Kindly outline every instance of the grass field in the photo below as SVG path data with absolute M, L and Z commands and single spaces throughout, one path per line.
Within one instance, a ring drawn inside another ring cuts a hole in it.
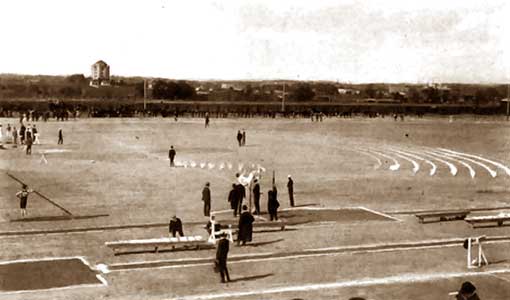
M 205 128 L 202 119 L 90 119 L 65 122 L 36 123 L 41 135 L 41 145 L 35 145 L 31 156 L 25 155 L 22 148 L 0 150 L 0 237 L 1 243 L 0 262 L 28 259 L 67 257 L 83 257 L 93 267 L 98 264 L 119 266 L 118 270 L 102 275 L 109 285 L 77 286 L 67 289 L 14 293 L 1 285 L 0 298 L 13 299 L 203 299 L 348 299 L 357 295 L 369 299 L 451 299 L 448 293 L 457 290 L 464 279 L 474 282 L 482 299 L 510 299 L 509 227 L 474 229 L 463 221 L 419 224 L 414 216 L 414 212 L 455 209 L 476 209 L 475 215 L 496 214 L 510 210 L 510 124 L 500 120 L 460 117 L 451 122 L 448 118 L 430 117 L 395 122 L 391 119 L 328 119 L 320 123 L 302 119 L 212 119 L 210 128 Z M 292 223 L 286 231 L 255 231 L 253 245 L 231 248 L 230 272 L 234 282 L 222 286 L 207 259 L 214 256 L 214 250 L 169 251 L 115 256 L 104 244 L 108 241 L 166 236 L 168 219 L 175 213 L 183 220 L 185 235 L 206 235 L 203 225 L 209 220 L 202 213 L 201 191 L 206 181 L 211 183 L 212 210 L 229 217 L 227 196 L 236 172 L 259 166 L 266 170 L 262 175 L 262 211 L 266 211 L 266 196 L 275 170 L 282 217 Z M 466 268 L 465 251 L 460 244 L 417 247 L 404 245 L 435 240 L 453 240 L 482 235 L 503 237 L 501 241 L 485 245 L 490 265 L 474 271 Z M 66 211 L 33 193 L 29 198 L 28 217 L 21 219 L 15 194 L 21 186 L 13 177 L 25 183 Z M 292 174 L 297 208 L 289 208 L 286 184 L 288 174 Z M 177 167 L 170 169 L 167 157 L 170 144 L 177 149 Z M 245 128 L 247 136 L 246 147 L 237 147 L 236 130 Z M 64 133 L 64 145 L 57 145 L 57 130 L 61 127 Z M 129 268 L 132 263 L 145 263 L 159 261 L 140 268 Z M 1 124 L 18 122 L 13 119 L 0 119 Z M 0 268 L 0 276 L 11 276 Z M 67 268 L 57 264 L 46 268 Z

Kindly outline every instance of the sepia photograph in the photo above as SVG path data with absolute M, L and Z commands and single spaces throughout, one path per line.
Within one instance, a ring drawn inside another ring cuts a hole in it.
M 243 0 L 102 0 L 8 0 L 0 2 L 0 261 L 0 300 L 223 300 L 510 300 L 510 2 L 503 0 Z

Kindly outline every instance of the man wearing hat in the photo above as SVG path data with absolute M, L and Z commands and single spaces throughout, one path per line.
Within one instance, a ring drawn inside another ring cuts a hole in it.
M 207 181 L 202 191 L 202 200 L 204 203 L 204 216 L 210 217 L 211 202 L 210 183 L 208 182 Z
M 16 193 L 16 196 L 20 199 L 20 203 L 21 215 L 23 217 L 27 215 L 26 209 L 29 195 L 34 190 L 28 189 L 27 185 L 23 184 L 22 186 L 22 190 Z
M 183 231 L 182 223 L 180 219 L 175 215 L 174 214 L 171 220 L 170 219 L 169 228 L 169 233 L 171 233 L 173 237 L 176 237 L 177 232 L 181 237 L 184 236 Z
M 227 267 L 227 260 L 229 249 L 229 241 L 230 240 L 226 239 L 227 235 L 226 233 L 222 233 L 218 242 L 217 247 L 216 258 L 215 262 L 216 266 L 219 270 L 221 277 L 221 283 L 225 283 L 230 281 L 230 279 Z M 226 281 L 225 279 L 226 276 Z
M 287 185 L 289 197 L 291 207 L 292 207 L 296 206 L 294 204 L 293 185 L 293 181 L 290 174 L 289 176 L 288 174 L 288 181 Z

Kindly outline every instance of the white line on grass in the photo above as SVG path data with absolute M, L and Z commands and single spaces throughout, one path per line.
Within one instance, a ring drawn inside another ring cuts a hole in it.
M 358 151 L 360 153 L 370 157 L 376 160 L 378 165 L 374 166 L 374 169 L 379 169 L 382 165 L 382 161 L 376 156 L 370 153 L 360 149 L 356 149 L 356 151 Z
M 424 151 L 427 153 L 431 155 L 437 156 L 443 158 L 451 160 L 461 164 L 466 167 L 469 171 L 471 178 L 474 178 L 476 175 L 476 173 L 474 169 L 470 165 L 463 161 L 458 159 L 453 158 L 443 154 L 444 153 L 438 153 L 430 151 Z
M 418 163 L 412 159 L 400 154 L 396 153 L 395 154 L 395 155 L 407 161 L 411 162 L 412 165 L 413 163 L 413 173 L 415 174 L 419 171 L 420 167 Z
M 77 259 L 81 260 L 84 264 L 90 267 L 90 264 L 86 261 L 84 257 L 80 256 L 71 256 L 69 257 L 49 257 L 35 258 L 23 259 L 4 261 L 0 261 L 0 265 L 12 264 L 19 263 L 29 262 L 46 261 L 68 260 L 73 259 Z
M 477 159 L 491 164 L 502 169 L 506 172 L 506 174 L 510 176 L 510 168 L 498 162 L 483 158 L 483 157 L 478 156 L 461 152 L 459 152 L 443 148 L 437 148 L 440 149 L 440 150 L 452 153 Z
M 24 293 L 38 293 L 48 291 L 56 291 L 72 289 L 78 288 L 93 287 L 103 287 L 108 286 L 103 283 L 95 283 L 93 284 L 80 284 L 62 287 L 49 288 L 45 289 L 24 290 L 10 291 L 4 292 L 0 292 L 0 295 L 21 294 Z
M 406 283 L 424 282 L 445 279 L 464 277 L 471 277 L 483 275 L 492 275 L 504 273 L 508 273 L 510 269 L 499 269 L 497 270 L 470 272 L 431 273 L 419 274 L 413 273 L 377 278 L 366 278 L 346 281 L 314 284 L 308 284 L 258 289 L 246 291 L 238 291 L 212 294 L 192 295 L 170 298 L 177 300 L 197 300 L 202 299 L 206 300 L 210 299 L 235 298 L 246 296 L 265 295 L 289 292 L 304 292 L 321 290 L 326 289 L 333 289 L 357 287 L 365 287 L 379 285 L 386 285 Z
M 460 155 L 454 154 L 439 150 L 435 150 L 450 157 L 454 157 L 468 161 L 480 166 L 481 167 L 487 170 L 488 172 L 493 178 L 497 176 L 497 172 L 491 169 L 491 168 L 484 164 L 480 162 Z
M 393 163 L 394 164 L 390 165 L 389 170 L 395 171 L 399 170 L 400 166 L 399 162 L 394 158 L 390 156 L 373 150 L 369 150 L 369 151 L 378 155 L 384 157 L 393 161 Z
M 355 208 L 359 209 L 364 210 L 374 214 L 382 216 L 386 218 L 392 219 L 400 222 L 401 220 L 397 218 L 391 216 L 383 213 L 381 212 L 376 211 L 365 207 L 360 206 Z
M 431 176 L 435 175 L 435 174 L 437 170 L 437 166 L 431 161 L 422 157 L 412 154 L 408 152 L 395 149 L 393 149 L 391 150 L 401 154 L 417 159 L 423 161 L 431 166 L 431 168 L 429 174 Z

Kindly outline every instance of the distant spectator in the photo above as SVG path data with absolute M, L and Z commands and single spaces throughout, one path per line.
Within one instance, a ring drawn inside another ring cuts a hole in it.
M 58 133 L 58 144 L 63 144 L 63 133 L 62 128 L 59 128 Z
M 173 146 L 174 145 L 172 145 L 169 151 L 169 155 L 170 165 L 172 167 L 176 166 L 174 165 L 174 161 L 176 154 L 176 152 Z
M 246 134 L 245 130 L 243 130 L 242 135 L 242 146 L 245 146 L 246 144 Z
M 243 135 L 240 130 L 238 130 L 237 137 L 237 139 L 239 147 L 243 146 L 242 145 L 242 141 Z

